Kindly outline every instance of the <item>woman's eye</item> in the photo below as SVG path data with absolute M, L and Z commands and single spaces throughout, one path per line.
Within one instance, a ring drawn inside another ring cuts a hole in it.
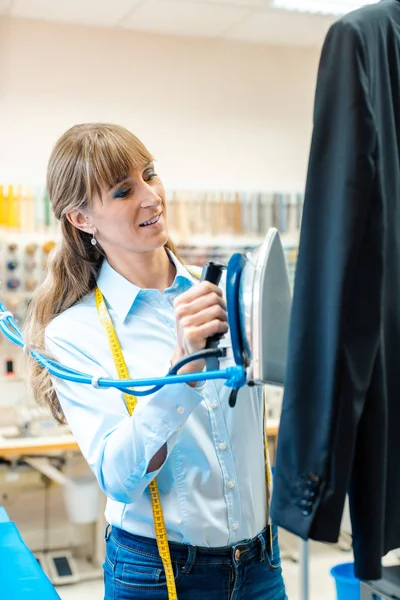
M 124 198 L 128 197 L 131 192 L 131 188 L 121 187 L 113 194 L 113 198 Z
M 155 170 L 150 169 L 145 172 L 145 180 L 148 181 L 152 181 L 158 175 L 153 171 Z

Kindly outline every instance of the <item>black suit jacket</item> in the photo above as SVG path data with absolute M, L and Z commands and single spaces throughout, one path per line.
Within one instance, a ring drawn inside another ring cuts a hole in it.
M 315 101 L 314 124 L 290 329 L 287 372 L 272 502 L 272 519 L 279 525 L 302 537 L 329 542 L 337 541 L 346 493 L 349 489 L 356 570 L 359 578 L 374 579 L 381 577 L 381 556 L 391 549 L 400 547 L 400 1 L 384 0 L 346 16 L 330 28 L 322 51 Z

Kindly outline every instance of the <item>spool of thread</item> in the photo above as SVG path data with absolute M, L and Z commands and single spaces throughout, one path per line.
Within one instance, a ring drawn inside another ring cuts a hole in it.
M 7 282 L 7 288 L 11 290 L 19 289 L 17 288 L 20 287 L 21 283 L 21 281 L 17 278 L 12 278 L 14 279 L 9 279 Z
M 35 270 L 37 266 L 37 262 L 33 260 L 27 260 L 24 265 L 25 269 L 27 272 L 31 272 Z
M 33 243 L 26 245 L 25 252 L 29 255 L 34 255 L 38 247 L 38 244 L 34 243 Z
M 7 262 L 7 269 L 13 271 L 11 270 L 15 270 L 19 265 L 19 264 L 18 260 L 14 259 L 12 260 Z
M 56 245 L 56 242 L 52 240 L 45 242 L 42 247 L 44 253 L 47 255 L 51 252 Z
M 38 283 L 36 279 L 32 278 L 28 278 L 25 283 L 25 287 L 27 291 L 32 291 L 36 288 Z

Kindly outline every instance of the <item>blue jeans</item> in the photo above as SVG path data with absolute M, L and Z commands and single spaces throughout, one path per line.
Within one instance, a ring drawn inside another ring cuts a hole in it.
M 273 525 L 273 543 L 271 552 L 269 529 L 264 530 L 260 535 L 251 540 L 230 547 L 214 548 L 202 548 L 169 542 L 170 550 L 175 576 L 178 600 L 287 600 L 281 569 L 277 533 L 277 528 Z M 134 535 L 114 527 L 106 530 L 106 555 L 104 564 L 105 600 L 167 600 L 168 596 L 164 571 L 155 540 Z

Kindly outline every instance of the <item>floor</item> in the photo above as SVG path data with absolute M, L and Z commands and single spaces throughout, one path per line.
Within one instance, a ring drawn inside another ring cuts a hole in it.
M 305 599 L 301 593 L 301 582 L 299 564 L 288 558 L 284 558 L 282 565 L 289 600 L 336 600 L 336 596 L 334 582 L 330 574 L 330 570 L 335 564 L 352 561 L 352 554 L 331 546 L 311 542 L 310 550 L 309 575 L 309 598 Z M 101 581 L 92 581 L 74 585 L 59 587 L 57 590 L 62 600 L 103 600 L 103 586 Z M 282 532 L 280 538 L 282 550 L 291 549 L 295 554 L 299 546 L 296 540 L 286 532 Z

